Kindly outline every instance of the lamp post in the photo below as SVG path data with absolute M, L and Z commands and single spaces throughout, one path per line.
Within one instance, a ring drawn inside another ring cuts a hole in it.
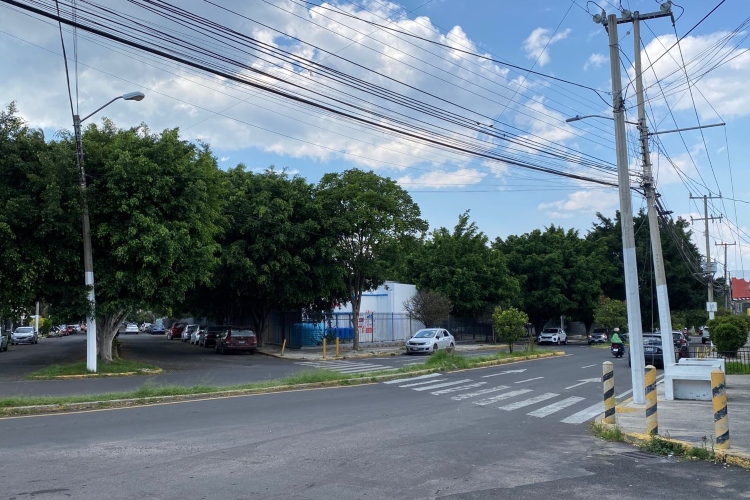
M 82 229 L 84 248 L 84 271 L 85 283 L 89 290 L 89 311 L 86 318 L 87 342 L 87 370 L 91 372 L 97 372 L 97 344 L 95 314 L 95 302 L 94 279 L 92 249 L 90 231 L 90 223 L 87 199 L 85 191 L 87 186 L 84 168 L 84 156 L 82 144 L 81 123 L 110 104 L 119 99 L 139 101 L 146 96 L 140 92 L 131 92 L 114 98 L 88 115 L 82 118 L 78 114 L 73 115 L 77 165 L 80 173 L 80 185 L 82 192 Z

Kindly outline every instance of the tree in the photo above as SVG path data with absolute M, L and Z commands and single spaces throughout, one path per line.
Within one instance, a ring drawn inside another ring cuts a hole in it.
M 324 237 L 329 238 L 334 249 L 333 259 L 340 265 L 339 281 L 343 284 L 353 308 L 354 350 L 359 348 L 358 318 L 361 304 L 362 292 L 376 288 L 385 281 L 389 264 L 387 258 L 402 237 L 415 236 L 427 229 L 427 223 L 422 219 L 419 207 L 404 189 L 391 179 L 357 169 L 352 169 L 341 173 L 331 173 L 324 175 L 317 187 L 317 198 L 321 204 L 324 221 Z
M 222 178 L 209 147 L 180 140 L 177 128 L 154 134 L 144 125 L 127 130 L 117 130 L 112 122 L 105 120 L 103 126 L 89 125 L 83 137 L 86 154 L 86 171 L 89 178 L 88 202 L 91 219 L 94 272 L 96 283 L 96 314 L 101 360 L 112 361 L 112 341 L 120 323 L 130 312 L 152 308 L 169 312 L 180 307 L 187 293 L 199 283 L 207 282 L 216 263 L 219 247 L 215 239 L 221 229 L 221 210 L 225 197 Z M 68 148 L 71 168 L 75 169 L 73 137 L 66 136 L 63 141 Z
M 493 324 L 496 336 L 499 340 L 507 342 L 511 353 L 513 352 L 513 344 L 522 338 L 526 336 L 526 324 L 530 321 L 527 314 L 512 307 L 504 309 L 497 307 L 493 314 Z
M 403 303 L 404 308 L 408 313 L 427 327 L 431 327 L 449 318 L 452 307 L 450 300 L 439 292 L 427 290 L 421 290 Z
M 727 315 L 725 316 L 717 316 L 708 322 L 708 326 L 712 343 L 715 345 L 717 352 L 735 355 L 740 347 L 744 346 L 748 339 L 748 332 L 750 329 L 750 320 L 745 316 Z
M 565 230 L 552 225 L 543 231 L 535 230 L 521 236 L 509 236 L 504 240 L 496 239 L 493 246 L 505 256 L 510 271 L 521 283 L 521 307 L 529 316 L 538 332 L 552 316 L 565 315 L 584 322 L 588 328 L 593 320 L 593 312 L 602 288 L 602 277 L 608 273 L 608 263 L 601 244 L 580 238 L 575 230 Z
M 453 314 L 463 317 L 477 317 L 489 307 L 493 308 L 499 304 L 507 305 L 519 303 L 519 283 L 509 272 L 505 256 L 500 252 L 490 247 L 487 236 L 479 230 L 474 222 L 470 222 L 470 215 L 468 211 L 460 215 L 458 222 L 451 233 L 447 228 L 442 227 L 432 232 L 429 238 L 420 249 L 408 257 L 410 271 L 408 276 L 419 288 L 438 291 L 448 298 L 453 305 Z
M 614 328 L 619 327 L 623 330 L 626 330 L 627 320 L 627 307 L 625 301 L 614 300 L 608 297 L 600 296 L 597 307 L 594 312 L 594 322 L 598 325 L 605 328 L 609 334 Z

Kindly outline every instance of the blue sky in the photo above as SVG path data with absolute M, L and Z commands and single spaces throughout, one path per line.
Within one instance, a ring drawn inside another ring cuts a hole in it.
M 594 2 L 562 0 L 493 1 L 413 0 L 390 3 L 381 0 L 321 1 L 284 0 L 235 2 L 216 0 L 216 4 L 238 10 L 233 14 L 208 2 L 194 0 L 178 3 L 191 11 L 270 44 L 399 93 L 476 120 L 480 130 L 448 126 L 450 136 L 470 136 L 472 143 L 526 162 L 612 182 L 615 155 L 611 120 L 593 119 L 567 124 L 566 117 L 589 114 L 611 115 L 609 52 L 606 32 L 590 18 L 600 10 Z M 91 120 L 108 117 L 124 128 L 146 122 L 152 130 L 179 127 L 185 139 L 208 141 L 224 169 L 242 163 L 259 171 L 273 164 L 316 183 L 324 173 L 360 166 L 394 178 L 410 192 L 432 227 L 453 227 L 460 213 L 470 209 L 472 218 L 490 238 L 520 234 L 552 224 L 587 232 L 599 211 L 612 219 L 618 206 L 617 189 L 534 171 L 499 161 L 469 157 L 372 130 L 155 57 L 79 32 L 77 38 L 65 27 L 66 47 L 71 64 L 73 93 L 83 116 L 114 96 L 138 89 L 148 96 L 139 103 L 116 102 Z M 683 0 L 675 10 L 675 29 L 668 18 L 646 21 L 641 28 L 643 63 L 652 67 L 644 73 L 650 127 L 659 131 L 722 122 L 727 126 L 661 136 L 652 145 L 654 170 L 662 202 L 676 216 L 702 218 L 702 204 L 688 197 L 722 193 L 723 200 L 712 200 L 710 215 L 724 218 L 711 223 L 712 257 L 718 254 L 717 242 L 739 243 L 728 250 L 729 270 L 737 276 L 750 266 L 750 180 L 744 160 L 749 153 L 750 97 L 746 90 L 750 77 L 749 2 L 727 0 L 675 47 L 675 31 L 680 38 L 721 1 Z M 62 128 L 71 129 L 70 109 L 57 25 L 0 4 L 0 65 L 6 70 L 0 82 L 1 105 L 15 100 L 30 125 L 43 128 L 49 137 Z M 632 65 L 634 46 L 630 24 L 619 27 L 629 120 L 636 120 Z M 193 37 L 199 36 L 131 4 L 100 0 L 104 4 Z M 538 149 L 506 143 L 503 134 L 514 134 L 546 151 L 565 152 L 567 159 L 551 158 Z M 656 12 L 660 5 L 652 0 L 621 0 L 623 9 Z M 640 170 L 635 130 L 628 131 L 634 183 Z M 487 60 L 493 59 L 603 91 L 599 93 Z M 703 222 L 694 223 L 695 241 L 704 252 Z M 618 12 L 619 0 L 596 2 L 609 13 Z M 479 57 L 418 40 L 409 34 L 483 56 Z M 633 198 L 634 211 L 646 205 L 637 193 Z M 388 30 L 360 21 L 364 19 L 393 29 Z M 603 168 L 580 165 L 583 158 Z M 306 43 L 281 35 L 273 29 L 295 36 Z M 686 62 L 689 86 L 681 62 Z

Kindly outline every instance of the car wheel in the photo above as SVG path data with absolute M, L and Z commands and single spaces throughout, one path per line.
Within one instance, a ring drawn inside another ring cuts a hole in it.
M 453 353 L 455 350 L 455 345 L 452 343 L 451 343 L 448 349 L 448 352 Z
M 702 338 L 701 340 L 702 344 L 705 344 L 706 342 L 706 340 Z
M 558 337 L 557 343 L 558 347 L 561 343 L 561 342 L 559 338 Z
M 567 345 L 567 337 L 563 343 L 565 345 Z
M 221 354 L 224 355 L 226 354 L 226 352 L 224 348 L 224 345 L 222 345 L 220 351 Z
M 251 355 L 254 355 L 255 354 L 255 350 L 253 349 L 249 351 L 250 356 Z
M 431 352 L 436 353 L 438 350 L 438 346 L 436 345 L 433 346 L 433 351 Z

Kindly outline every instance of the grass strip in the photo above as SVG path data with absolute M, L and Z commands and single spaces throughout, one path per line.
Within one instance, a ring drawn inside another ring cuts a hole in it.
M 99 363 L 97 367 L 97 373 L 93 374 L 88 371 L 86 361 L 64 364 L 54 364 L 33 372 L 24 377 L 27 380 L 33 380 L 54 379 L 58 377 L 63 377 L 85 375 L 94 377 L 97 376 L 108 376 L 122 374 L 145 373 L 158 370 L 158 367 L 138 361 L 123 359 L 117 359 L 109 363 Z
M 261 392 L 268 389 L 281 390 L 296 387 L 320 387 L 340 385 L 353 385 L 376 382 L 386 377 L 391 378 L 411 374 L 461 370 L 509 362 L 515 359 L 533 359 L 550 355 L 553 351 L 541 351 L 537 349 L 530 355 L 527 350 L 512 353 L 502 352 L 491 355 L 466 357 L 453 353 L 439 352 L 429 357 L 424 363 L 402 367 L 398 369 L 358 374 L 345 374 L 325 369 L 318 369 L 301 371 L 281 379 L 231 386 L 216 386 L 198 385 L 189 387 L 174 385 L 159 385 L 153 382 L 147 382 L 135 391 L 90 395 L 56 396 L 14 396 L 0 398 L 0 415 L 7 415 L 33 413 L 61 410 L 67 405 L 98 403 L 97 407 L 125 406 L 158 402 L 161 397 L 219 395 Z M 143 400 L 139 401 L 122 402 L 123 400 Z

